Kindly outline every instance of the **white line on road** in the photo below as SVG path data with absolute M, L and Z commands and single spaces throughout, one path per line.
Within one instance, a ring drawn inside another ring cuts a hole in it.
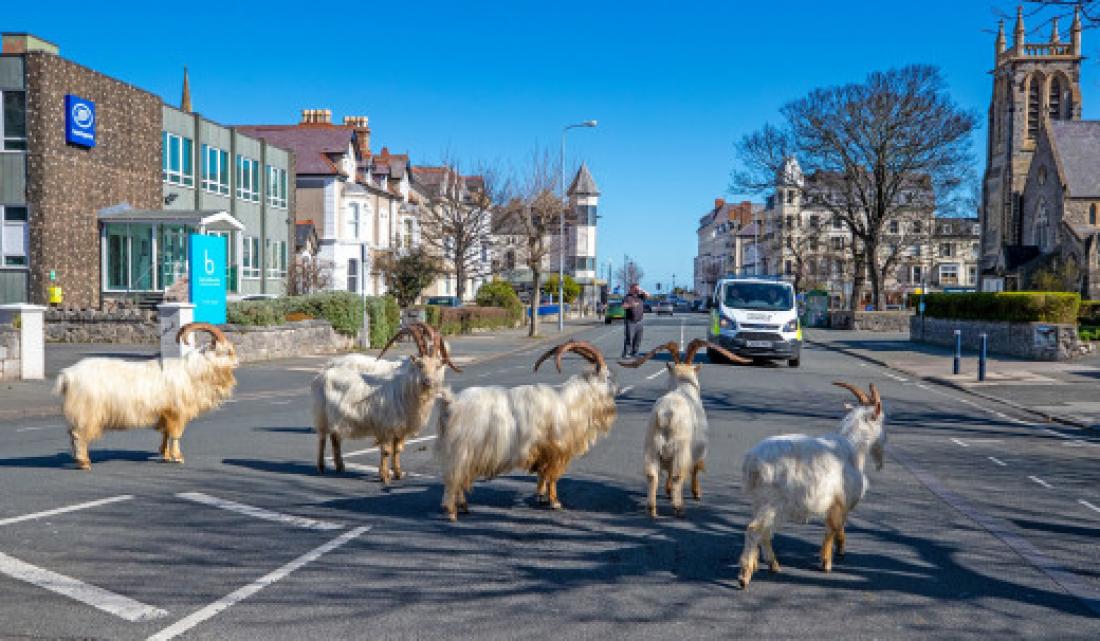
M 35 431 L 47 429 L 52 429 L 59 428 L 56 426 L 37 426 L 33 427 L 29 427 L 19 428 L 15 430 L 18 433 Z
M 1083 499 L 1079 499 L 1078 502 L 1088 508 L 1096 512 L 1100 513 L 1100 508 L 1094 505 L 1088 501 Z
M 986 457 L 996 464 L 1000 466 L 1007 466 L 1007 464 L 999 459 L 995 457 L 991 456 Z
M 166 616 L 169 612 L 139 602 L 96 586 L 32 565 L 10 556 L 0 553 L 0 573 L 86 604 L 131 622 L 146 621 Z
M 345 533 L 286 564 L 251 583 L 240 588 L 211 604 L 202 608 L 153 635 L 146 641 L 167 641 L 176 637 L 252 595 L 284 578 L 294 571 L 319 558 L 323 555 L 342 546 L 370 529 L 370 526 L 362 526 Z
M 19 516 L 0 519 L 0 526 L 7 525 L 24 521 L 42 518 L 55 515 L 99 506 L 135 498 L 131 495 L 120 495 L 114 497 L 106 498 L 49 510 L 40 512 L 27 514 Z
M 661 369 L 656 372 L 650 375 L 645 377 L 647 381 L 648 380 L 651 380 L 656 378 L 667 371 L 665 369 Z
M 969 445 L 961 440 L 957 438 L 951 438 L 950 440 L 956 444 L 962 447 L 969 447 Z
M 619 394 L 620 395 L 624 395 L 628 393 L 636 387 L 633 385 L 629 385 L 620 389 Z
M 883 375 L 894 380 L 901 382 L 907 382 L 908 380 L 906 378 L 892 374 L 888 372 L 883 372 Z
M 323 530 L 334 530 L 343 528 L 340 524 L 280 513 L 271 511 L 261 508 L 223 499 L 198 492 L 176 493 L 177 497 L 218 508 L 254 517 L 259 519 L 287 524 L 308 529 Z
M 342 454 L 344 458 L 376 452 L 378 451 L 378 446 L 374 447 Z M 437 438 L 437 435 L 430 435 L 428 436 L 407 440 L 406 445 L 418 443 L 433 440 Z M 333 456 L 328 456 L 328 460 L 333 460 Z
M 1047 489 L 1053 489 L 1052 485 L 1040 478 L 1032 475 L 1033 476 L 1028 476 L 1029 479 Z

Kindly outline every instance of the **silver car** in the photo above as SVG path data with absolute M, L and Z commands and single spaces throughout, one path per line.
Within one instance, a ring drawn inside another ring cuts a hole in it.
M 666 300 L 657 302 L 654 306 L 654 311 L 657 315 L 661 315 L 666 314 L 671 316 L 674 315 L 674 306 L 671 302 Z

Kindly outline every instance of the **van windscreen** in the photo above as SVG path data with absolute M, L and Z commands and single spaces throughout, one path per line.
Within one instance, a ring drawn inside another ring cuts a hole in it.
M 740 309 L 774 311 L 784 311 L 793 309 L 792 290 L 785 285 L 765 283 L 731 282 L 725 285 L 723 292 L 723 305 L 730 308 Z

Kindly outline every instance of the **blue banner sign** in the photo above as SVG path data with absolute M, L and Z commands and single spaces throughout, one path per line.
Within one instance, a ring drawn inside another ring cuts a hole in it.
M 96 143 L 96 111 L 94 102 L 68 93 L 65 97 L 66 119 L 66 127 L 65 138 L 68 143 L 88 148 L 94 147 Z
M 226 322 L 227 268 L 227 249 L 225 237 L 196 234 L 189 234 L 189 278 L 190 302 L 195 305 L 194 321 L 221 324 Z

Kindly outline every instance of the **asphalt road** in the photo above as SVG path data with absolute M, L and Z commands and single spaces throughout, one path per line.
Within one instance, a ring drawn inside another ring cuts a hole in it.
M 384 489 L 376 480 L 372 442 L 347 443 L 349 472 L 317 476 L 305 389 L 321 359 L 305 359 L 243 367 L 236 401 L 191 424 L 182 442 L 185 466 L 150 461 L 160 440 L 152 430 L 110 434 L 93 446 L 91 473 L 73 470 L 60 416 L 0 423 L 0 638 L 131 639 L 498 639 L 839 638 L 843 639 L 1100 638 L 1100 438 L 1069 429 L 1030 424 L 1009 410 L 915 382 L 835 352 L 810 348 L 798 369 L 776 366 L 703 366 L 702 378 L 710 424 L 710 446 L 701 502 L 687 501 L 686 519 L 671 518 L 668 502 L 659 501 L 660 520 L 645 516 L 641 453 L 647 412 L 667 383 L 657 360 L 636 371 L 613 366 L 623 389 L 616 426 L 560 483 L 561 513 L 534 504 L 534 479 L 518 473 L 475 485 L 469 516 L 452 525 L 441 514 L 431 429 L 405 451 L 404 468 L 416 475 Z M 748 592 L 737 589 L 737 566 L 749 507 L 739 488 L 742 453 L 762 438 L 784 432 L 825 433 L 835 428 L 851 395 L 830 385 L 833 379 L 880 385 L 888 408 L 889 458 L 849 523 L 848 554 L 826 575 L 817 569 L 821 524 L 788 524 L 775 540 L 783 573 L 759 572 Z M 561 380 L 550 366 L 531 374 L 535 353 L 520 353 L 449 375 L 453 387 Z M 702 335 L 702 318 L 647 319 L 646 346 L 684 335 Z M 585 333 L 610 357 L 620 353 L 621 327 L 599 327 Z

